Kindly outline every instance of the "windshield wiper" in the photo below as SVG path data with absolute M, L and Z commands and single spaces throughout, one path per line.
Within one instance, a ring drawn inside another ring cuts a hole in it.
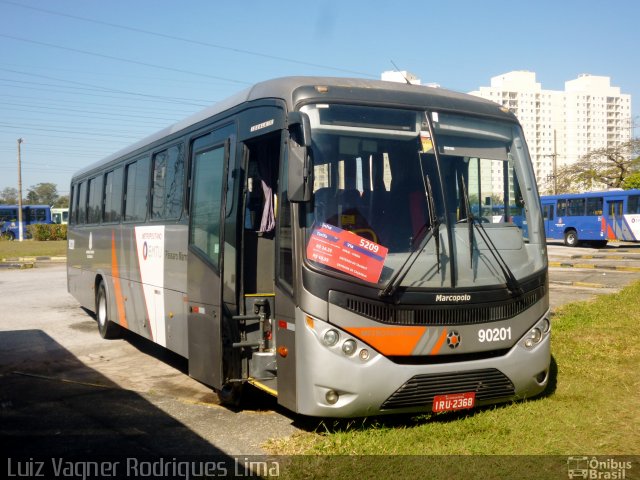
M 466 218 L 468 229 L 468 235 L 470 254 L 470 265 L 473 269 L 473 257 L 474 231 L 473 226 L 474 218 L 471 212 L 468 194 L 465 181 L 463 175 L 461 175 L 461 181 L 464 200 L 465 202 Z
M 471 243 L 473 239 L 473 226 L 477 227 L 480 234 L 503 274 L 505 278 L 507 289 L 514 295 L 522 295 L 523 291 L 518 281 L 506 262 L 495 245 L 490 238 L 481 222 L 476 219 L 471 212 L 469 206 L 469 199 L 467 193 L 464 177 L 461 177 L 462 183 L 462 191 L 467 212 L 467 223 L 470 223 L 470 234 L 469 232 L 471 256 L 473 253 L 473 244 Z
M 393 276 L 385 288 L 379 292 L 378 296 L 382 298 L 393 296 L 400 285 L 432 237 L 435 235 L 438 272 L 440 271 L 439 246 L 439 230 L 440 222 L 435 213 L 435 203 L 428 175 L 425 180 L 425 190 L 427 194 L 427 203 L 429 210 L 429 224 L 425 223 L 416 234 L 414 238 L 419 238 L 429 228 L 428 232 L 422 239 L 418 247 L 413 251 L 410 254 Z

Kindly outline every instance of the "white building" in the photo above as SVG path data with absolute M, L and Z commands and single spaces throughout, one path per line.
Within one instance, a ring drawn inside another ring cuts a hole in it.
M 554 174 L 554 157 L 558 168 L 573 162 L 590 151 L 601 148 L 617 146 L 631 139 L 631 95 L 620 94 L 620 88 L 611 86 L 609 77 L 582 74 L 576 79 L 565 82 L 565 91 L 544 90 L 535 78 L 535 73 L 526 71 L 514 71 L 491 78 L 491 87 L 484 87 L 469 93 L 495 102 L 507 108 L 517 116 L 523 127 L 539 185 L 543 189 L 550 184 Z

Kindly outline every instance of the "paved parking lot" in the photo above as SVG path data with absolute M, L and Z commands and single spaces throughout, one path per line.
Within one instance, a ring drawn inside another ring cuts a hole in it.
M 0 269 L 0 290 L 2 297 L 0 320 L 0 434 L 3 439 L 5 455 L 74 455 L 120 453 L 131 455 L 225 455 L 233 457 L 265 453 L 262 446 L 268 439 L 288 436 L 298 431 L 304 420 L 279 408 L 273 398 L 256 391 L 246 409 L 238 413 L 220 406 L 211 390 L 188 377 L 186 361 L 134 335 L 119 340 L 105 341 L 100 338 L 94 321 L 66 291 L 65 268 L 63 264 L 42 264 L 27 270 Z M 551 299 L 552 307 L 614 291 L 640 278 L 640 245 L 619 245 L 600 250 L 549 245 Z
M 628 243 L 611 244 L 607 248 L 597 249 L 586 247 L 569 248 L 561 244 L 548 244 L 548 249 L 550 268 L 550 298 L 552 309 L 566 303 L 588 299 L 600 294 L 612 293 L 633 282 L 640 279 L 640 245 Z
M 234 412 L 219 405 L 213 391 L 189 377 L 185 360 L 133 334 L 119 340 L 105 341 L 99 336 L 95 322 L 66 291 L 66 276 L 64 264 L 21 270 L 0 270 L 0 291 L 3 295 L 0 319 L 0 436 L 3 440 L 3 455 L 72 455 L 118 453 L 130 455 L 255 455 L 264 453 L 261 445 L 270 438 L 287 436 L 298 430 L 294 425 L 295 417 L 280 409 L 272 398 L 257 391 L 244 412 Z

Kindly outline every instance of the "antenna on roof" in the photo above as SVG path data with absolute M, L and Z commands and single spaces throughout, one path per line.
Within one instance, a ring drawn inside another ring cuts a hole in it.
M 390 61 L 397 72 L 403 77 L 407 84 L 412 85 L 412 84 L 409 80 L 404 74 L 398 67 L 393 60 L 390 60 Z

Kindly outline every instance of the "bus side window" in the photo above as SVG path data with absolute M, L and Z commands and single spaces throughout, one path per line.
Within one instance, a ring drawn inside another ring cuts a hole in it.
M 125 199 L 125 221 L 136 221 L 143 222 L 146 220 L 148 191 L 149 169 L 149 158 L 143 158 L 127 165 L 126 195 Z
M 603 212 L 603 197 L 595 197 L 591 198 L 586 198 L 586 215 L 591 216 L 601 216 Z
M 94 224 L 99 223 L 101 219 L 102 193 L 102 188 L 103 184 L 102 175 L 89 179 L 88 206 L 87 215 L 88 219 L 87 223 Z
M 120 221 L 121 215 L 121 211 L 123 179 L 123 168 L 119 167 L 113 171 L 109 172 L 105 175 L 104 198 L 104 203 L 103 222 L 116 222 Z
M 543 205 L 543 216 L 544 220 L 553 220 L 554 216 L 553 205 Z
M 557 213 L 558 217 L 561 217 L 566 216 L 566 209 L 567 201 L 565 200 L 558 200 L 557 205 Z
M 87 201 L 87 181 L 83 181 L 79 187 L 79 191 L 77 203 L 77 224 L 82 225 L 86 223 Z
M 175 145 L 154 155 L 153 166 L 153 190 L 151 212 L 152 210 L 151 219 L 175 219 L 179 218 L 182 211 L 183 188 L 184 178 L 184 163 L 183 148 L 181 144 Z

